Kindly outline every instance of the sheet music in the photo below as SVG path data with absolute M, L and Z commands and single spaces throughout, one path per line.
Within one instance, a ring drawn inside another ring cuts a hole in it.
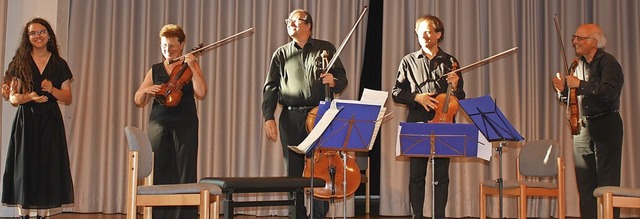
M 478 131 L 478 144 L 477 157 L 487 161 L 491 161 L 492 151 L 492 146 L 490 142 L 487 139 L 482 132 Z
M 401 150 L 400 137 L 400 133 L 402 133 L 402 127 L 400 124 L 398 127 L 398 132 L 397 130 L 398 136 L 397 134 L 396 149 L 396 157 L 400 156 L 402 155 Z
M 307 137 L 297 146 L 287 146 L 292 150 L 300 154 L 306 154 L 309 150 L 313 144 L 313 143 L 317 141 L 318 139 L 328 127 L 339 112 L 341 110 L 336 107 L 335 103 L 332 103 L 331 107 L 326 111 L 318 122 L 314 127 Z
M 388 97 L 388 92 L 369 89 L 365 88 L 362 95 L 360 100 L 362 103 L 376 105 L 384 105 Z
M 375 122 L 375 126 L 373 132 L 373 134 L 368 147 L 368 150 L 372 150 L 378 132 L 381 126 L 382 121 L 385 114 L 386 109 L 385 107 L 381 107 L 380 111 L 377 118 Z

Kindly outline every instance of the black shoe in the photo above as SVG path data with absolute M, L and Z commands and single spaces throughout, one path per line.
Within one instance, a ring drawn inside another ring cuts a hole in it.
M 19 219 L 29 219 L 29 216 L 20 216 Z
M 45 219 L 45 216 L 41 216 L 37 215 L 36 218 L 37 219 Z

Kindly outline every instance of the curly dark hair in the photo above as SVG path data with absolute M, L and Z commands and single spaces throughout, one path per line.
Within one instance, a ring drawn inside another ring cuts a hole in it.
M 36 23 L 42 25 L 46 28 L 49 38 L 49 40 L 46 45 L 46 49 L 55 57 L 59 57 L 58 45 L 55 34 L 49 22 L 41 18 L 34 18 L 25 25 L 23 31 L 20 44 L 12 60 L 9 64 L 7 71 L 5 73 L 2 84 L 2 94 L 4 99 L 8 100 L 11 90 L 17 91 L 17 83 L 12 83 L 16 81 L 20 81 L 22 85 L 20 93 L 28 93 L 33 90 L 32 83 L 31 58 L 31 52 L 33 51 L 33 47 L 30 42 L 29 37 L 29 26 Z

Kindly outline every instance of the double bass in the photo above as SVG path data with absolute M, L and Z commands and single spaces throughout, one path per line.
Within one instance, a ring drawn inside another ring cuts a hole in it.
M 325 187 L 320 188 L 318 187 L 313 188 L 312 195 L 318 199 L 333 200 L 337 198 L 344 198 L 353 195 L 359 186 L 361 178 L 360 170 L 357 165 L 353 156 L 341 151 L 318 150 L 313 153 L 313 157 L 306 160 L 303 175 L 305 177 L 322 178 L 325 182 Z M 323 50 L 322 57 L 322 64 L 321 68 L 323 73 L 327 73 L 333 65 L 344 47 L 367 11 L 367 7 L 365 6 L 352 28 L 329 62 L 329 53 Z M 309 112 L 305 122 L 308 133 L 312 130 L 315 125 L 316 118 L 318 111 L 318 107 L 315 107 Z M 332 95 L 329 86 L 325 83 L 325 101 L 331 101 Z
M 169 65 L 179 61 L 183 61 L 183 63 L 176 65 L 172 70 L 170 74 L 170 79 L 165 83 L 161 84 L 160 90 L 156 93 L 155 98 L 159 103 L 169 107 L 175 107 L 180 103 L 182 96 L 182 87 L 192 80 L 193 73 L 186 62 L 184 62 L 185 57 L 190 54 L 197 55 L 202 54 L 211 50 L 235 41 L 237 39 L 249 36 L 255 32 L 253 27 L 213 43 L 206 46 L 201 46 L 197 47 L 191 52 L 176 58 L 168 60 Z
M 572 135 L 576 135 L 580 133 L 581 126 L 580 115 L 577 97 L 576 88 L 569 88 L 567 95 L 568 96 L 566 104 L 567 108 L 566 116 L 569 124 Z M 567 69 L 567 75 L 573 75 L 576 68 L 578 64 L 578 59 L 574 59 L 572 63 L 571 67 L 568 66 L 566 54 L 559 24 L 559 20 L 556 13 L 554 19 L 555 25 L 559 40 L 561 52 L 564 69 Z

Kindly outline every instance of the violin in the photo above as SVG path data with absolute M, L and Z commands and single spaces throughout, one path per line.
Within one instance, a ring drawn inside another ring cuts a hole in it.
M 576 88 L 569 88 L 567 96 L 568 96 L 566 104 L 567 108 L 566 116 L 569 124 L 572 135 L 579 135 L 581 127 L 580 124 L 581 124 L 579 108 L 577 99 Z M 560 44 L 561 52 L 564 69 L 568 69 L 567 75 L 573 75 L 574 72 L 578 64 L 578 59 L 574 59 L 572 63 L 571 67 L 568 67 L 567 59 L 560 27 L 559 24 L 559 20 L 556 13 L 554 19 L 556 29 Z
M 161 85 L 160 90 L 156 93 L 155 97 L 158 102 L 168 107 L 176 107 L 180 102 L 183 94 L 182 89 L 184 85 L 191 81 L 193 74 L 187 63 L 184 62 L 185 57 L 190 54 L 197 55 L 202 54 L 213 49 L 232 42 L 238 39 L 252 35 L 255 32 L 253 27 L 213 43 L 206 46 L 200 45 L 192 50 L 192 52 L 186 54 L 168 61 L 169 65 L 179 61 L 183 61 L 182 63 L 174 67 L 171 72 L 169 81 Z
M 567 114 L 567 118 L 570 126 L 571 134 L 575 135 L 579 134 L 581 126 L 580 127 L 581 121 L 579 115 L 579 108 L 577 98 L 576 88 L 570 88 L 568 92 L 567 109 L 568 107 Z M 573 75 L 578 64 L 578 59 L 574 59 L 568 71 L 568 75 Z
M 168 107 L 174 107 L 178 105 L 181 100 L 183 94 L 182 91 L 182 87 L 186 84 L 192 80 L 193 73 L 186 62 L 184 62 L 174 67 L 170 75 L 170 78 L 168 82 L 162 84 L 159 91 L 156 94 L 156 99 L 159 103 L 163 104 Z
M 452 95 L 452 86 L 451 82 L 448 82 L 447 90 L 446 93 L 442 93 L 436 96 L 435 98 L 438 102 L 434 118 L 429 122 L 434 123 L 453 123 L 453 120 L 459 108 L 458 98 L 454 95 Z M 452 70 L 456 70 L 458 67 L 458 63 L 454 62 L 452 65 Z

